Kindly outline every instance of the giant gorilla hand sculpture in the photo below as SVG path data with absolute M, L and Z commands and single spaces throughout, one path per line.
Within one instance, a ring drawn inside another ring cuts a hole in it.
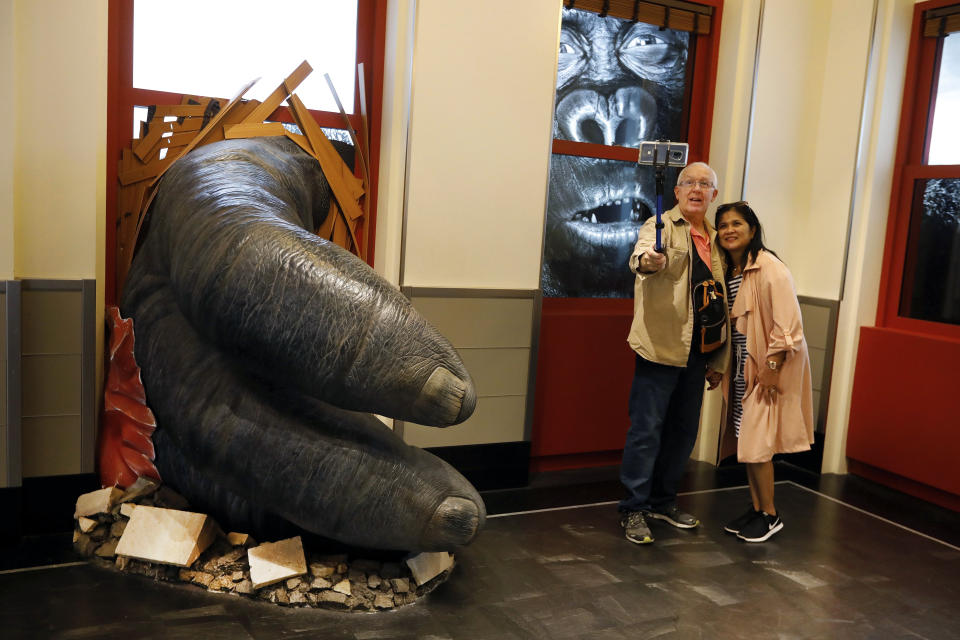
M 485 519 L 484 503 L 471 485 L 445 462 L 403 442 L 368 411 L 428 425 L 447 426 L 468 418 L 477 402 L 473 384 L 454 349 L 396 290 L 356 257 L 310 233 L 328 212 L 330 191 L 317 162 L 283 137 L 224 141 L 201 147 L 180 160 L 166 173 L 123 293 L 121 311 L 135 320 L 137 357 L 149 403 L 157 417 L 156 462 L 163 479 L 187 497 L 193 505 L 216 515 L 224 526 L 256 531 L 278 516 L 309 531 L 357 546 L 409 550 L 443 550 L 470 542 Z

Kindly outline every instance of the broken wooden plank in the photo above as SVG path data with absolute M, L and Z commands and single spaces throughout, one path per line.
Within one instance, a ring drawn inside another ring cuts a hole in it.
M 156 180 L 175 160 L 178 156 L 171 157 L 169 153 L 165 158 L 154 160 L 142 166 L 120 174 L 119 178 L 122 185 L 126 186 L 142 180 L 152 179 Z
M 259 79 L 259 77 L 249 82 L 241 88 L 228 104 L 215 114 L 194 140 L 183 148 L 179 153 L 171 158 L 169 154 L 162 162 L 171 161 L 154 178 L 151 185 L 156 183 L 171 164 L 184 155 L 203 142 L 205 137 L 218 126 L 221 121 L 240 101 L 242 97 Z
M 207 103 L 195 104 L 191 104 L 172 105 L 158 105 L 153 107 L 153 117 L 162 119 L 171 116 L 180 117 L 197 116 L 202 117 L 205 113 L 207 107 Z
M 361 180 L 357 178 L 326 136 L 319 125 L 296 95 L 290 95 L 290 102 L 294 117 L 302 133 L 306 135 L 326 177 L 338 198 L 348 199 L 355 202 L 363 195 L 364 191 Z
M 298 134 L 296 134 L 286 129 L 284 131 L 286 136 L 294 142 L 310 155 L 314 156 L 313 150 L 305 136 Z
M 281 123 L 277 122 L 259 123 L 246 122 L 238 124 L 224 125 L 224 134 L 226 139 L 236 139 L 245 138 L 285 136 L 286 130 Z
M 258 123 L 262 122 L 268 118 L 296 88 L 312 71 L 312 68 L 305 59 L 258 107 L 248 114 L 244 121 Z

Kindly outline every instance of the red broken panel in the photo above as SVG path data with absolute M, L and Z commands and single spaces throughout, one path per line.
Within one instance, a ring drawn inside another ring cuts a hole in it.
M 160 482 L 160 475 L 153 461 L 156 456 L 151 436 L 156 427 L 155 416 L 146 404 L 145 391 L 140 378 L 140 369 L 135 360 L 133 319 L 122 319 L 118 307 L 112 305 L 106 310 L 110 334 L 108 372 L 105 390 L 104 417 L 98 444 L 99 472 L 102 486 L 128 487 L 141 475 Z

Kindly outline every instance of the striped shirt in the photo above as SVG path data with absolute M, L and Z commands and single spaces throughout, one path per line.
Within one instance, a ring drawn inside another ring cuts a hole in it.
M 746 384 L 744 374 L 744 363 L 746 359 L 746 336 L 740 333 L 732 325 L 731 332 L 733 363 L 735 367 L 735 372 L 730 391 L 731 418 L 735 429 L 736 436 L 739 437 L 742 417 L 742 399 L 745 392 Z M 743 276 L 741 275 L 727 279 L 727 291 L 728 303 L 731 314 L 737 294 L 741 285 Z

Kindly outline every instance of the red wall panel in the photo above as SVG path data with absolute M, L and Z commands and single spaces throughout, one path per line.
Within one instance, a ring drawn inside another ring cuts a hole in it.
M 956 363 L 960 362 L 960 342 L 877 327 L 862 327 L 852 396 L 846 453 L 849 458 L 960 497 L 960 404 L 958 400 L 957 370 Z
M 533 458 L 593 452 L 622 450 L 629 422 L 627 413 L 628 397 L 634 367 L 634 354 L 626 341 L 632 319 L 632 300 L 553 299 L 545 298 L 543 304 L 539 341 L 532 449 Z

